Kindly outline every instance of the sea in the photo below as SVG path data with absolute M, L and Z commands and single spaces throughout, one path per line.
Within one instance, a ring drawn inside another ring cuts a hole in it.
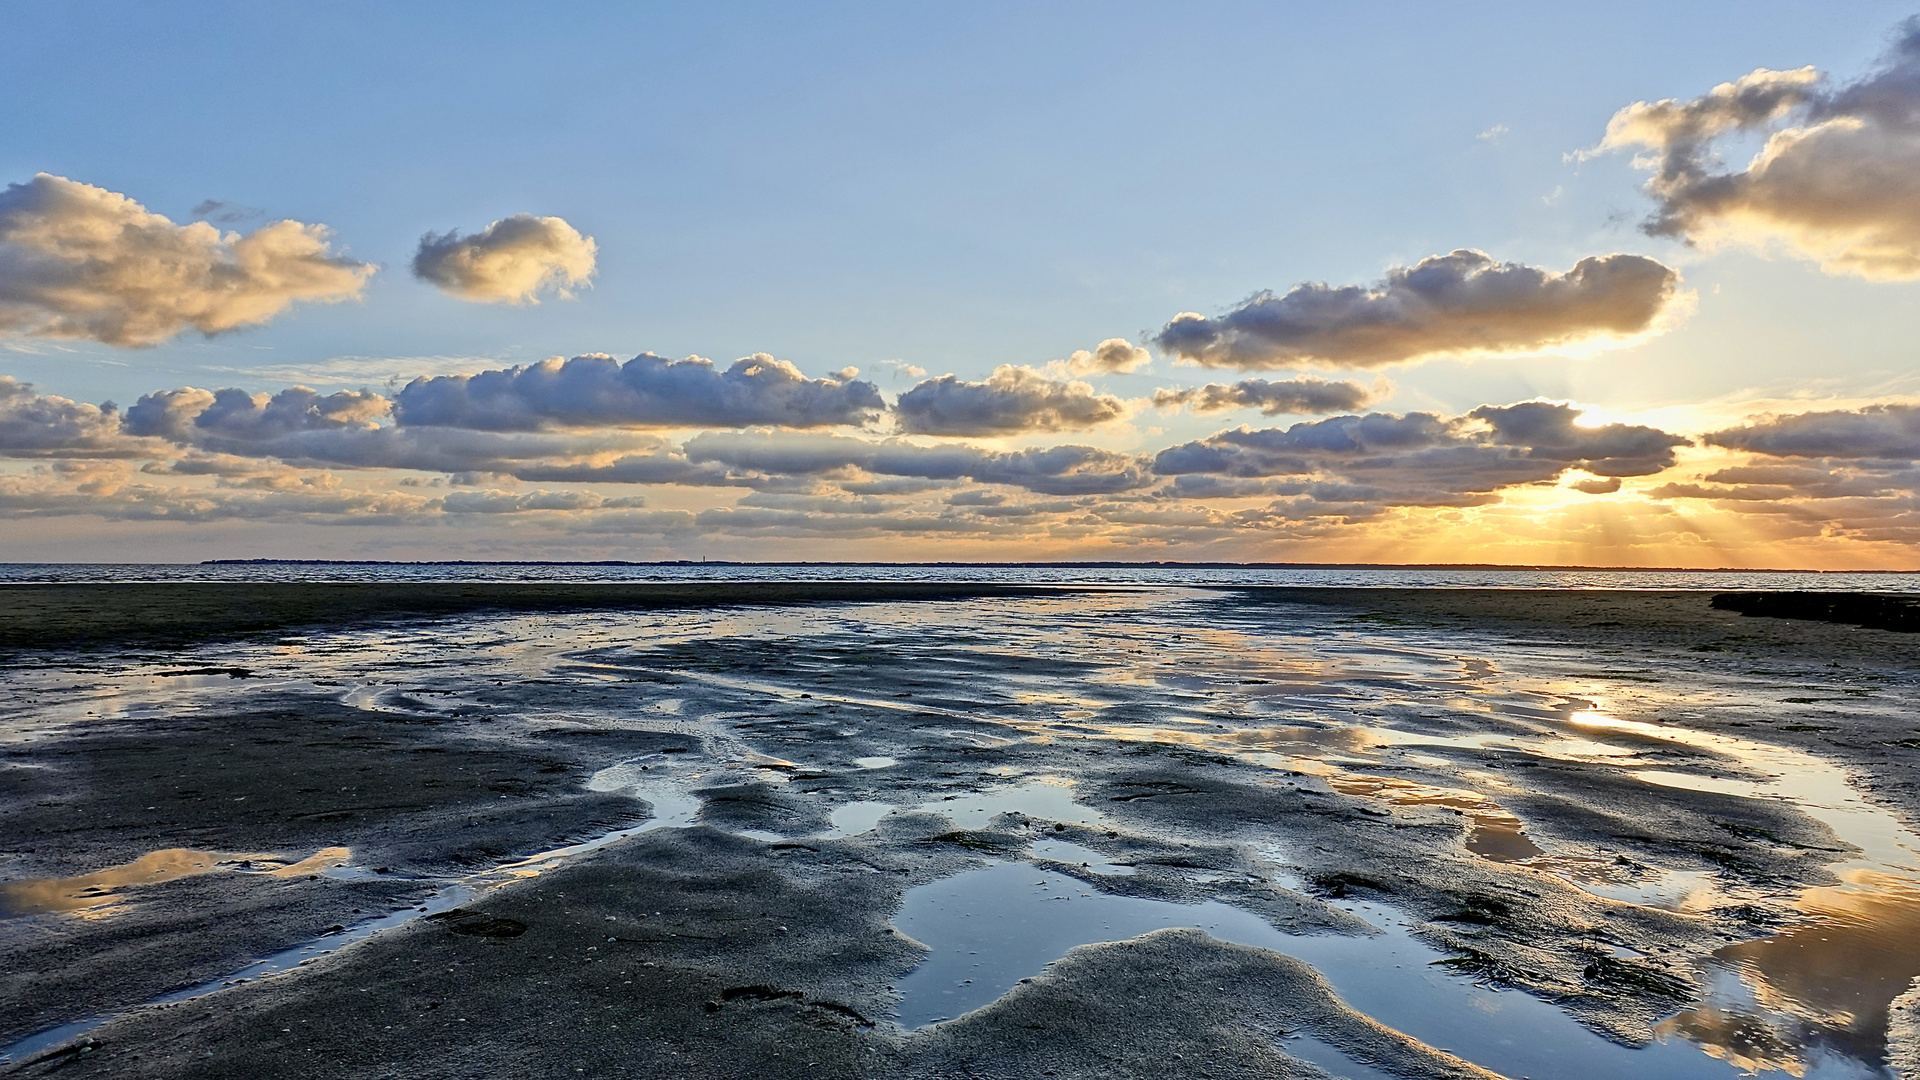
M 0 563 L 0 583 L 203 582 L 701 582 L 781 581 L 972 582 L 1022 584 L 1100 584 L 1154 586 L 1250 585 L 1363 588 L 1461 588 L 1687 590 L 1801 590 L 1894 593 L 1920 593 L 1920 571 L 1796 571 L 1728 569 L 1344 565 L 1078 562 L 1074 563 L 916 563 L 566 562 L 222 560 L 196 563 Z

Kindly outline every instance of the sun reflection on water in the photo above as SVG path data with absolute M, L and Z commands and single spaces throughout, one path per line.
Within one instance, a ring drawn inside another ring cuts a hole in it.
M 124 864 L 73 877 L 30 879 L 0 884 L 0 915 L 11 917 L 49 913 L 63 913 L 91 919 L 106 918 L 126 911 L 132 898 L 129 889 L 222 871 L 285 878 L 305 877 L 347 865 L 351 860 L 351 851 L 344 847 L 328 847 L 297 861 L 273 854 L 228 853 L 180 848 L 160 849 Z

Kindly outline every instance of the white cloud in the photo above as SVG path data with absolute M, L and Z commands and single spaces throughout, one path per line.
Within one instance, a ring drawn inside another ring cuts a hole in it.
M 1646 225 L 1647 232 L 1709 245 L 1738 244 L 1764 248 L 1774 243 L 1821 264 L 1824 270 L 1875 279 L 1920 278 L 1920 22 L 1909 22 L 1879 69 L 1858 82 L 1826 90 L 1824 77 L 1811 67 L 1788 71 L 1760 69 L 1694 99 L 1635 102 L 1613 115 L 1602 143 L 1582 157 L 1628 147 L 1647 151 L 1635 163 L 1655 172 L 1646 187 L 1660 207 Z M 1742 169 L 1722 170 L 1717 163 L 1721 140 L 1742 133 L 1765 133 L 1764 145 Z
M 1086 382 L 1054 380 L 1029 368 L 1002 365 L 983 382 L 963 381 L 952 375 L 922 382 L 900 396 L 895 411 L 902 431 L 918 434 L 965 436 L 981 436 L 1088 429 L 1126 416 L 1127 405 L 1115 396 L 1099 394 Z
M 1075 350 L 1064 363 L 1066 372 L 1073 375 L 1085 375 L 1109 373 L 1130 373 L 1151 362 L 1151 354 L 1145 349 L 1134 345 L 1125 339 L 1114 338 L 1103 341 L 1092 350 Z
M 325 227 L 290 221 L 273 222 L 247 235 L 221 231 L 205 221 L 179 225 L 118 193 L 44 173 L 0 192 L 0 331 L 43 337 L 88 339 L 118 346 L 153 346 L 191 329 L 210 335 L 267 322 L 295 301 L 335 302 L 356 298 L 375 268 L 334 254 Z
M 441 355 L 419 356 L 367 356 L 343 355 L 307 362 L 237 366 L 205 365 L 203 371 L 246 376 L 248 381 L 313 386 L 350 386 L 383 385 L 397 387 L 414 378 L 422 376 L 466 373 L 498 366 L 503 361 L 497 357 Z
M 495 221 L 478 233 L 462 236 L 457 230 L 423 236 L 412 263 L 415 276 L 458 298 L 478 302 L 516 304 L 538 303 L 538 295 L 549 290 L 570 298 L 572 288 L 587 284 L 596 267 L 597 244 L 561 218 L 518 214 Z

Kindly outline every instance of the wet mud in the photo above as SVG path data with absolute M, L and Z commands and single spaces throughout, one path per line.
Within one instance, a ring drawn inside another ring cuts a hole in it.
M 81 1076 L 950 1076 L 1577 1077 L 1888 1076 L 1912 1055 L 1912 982 L 1920 973 L 1920 841 L 1909 831 L 1916 672 L 1898 647 L 1859 649 L 1860 628 L 1741 618 L 1692 593 L 1508 598 L 1351 598 L 1157 589 L 739 610 L 496 614 L 346 629 L 178 652 L 56 655 L 9 669 L 0 726 L 0 972 L 0 1071 Z
M 1920 606 L 1908 597 L 1825 592 L 1789 591 L 1785 592 L 1746 592 L 1719 594 L 1712 599 L 1714 608 L 1737 611 L 1747 615 L 1844 623 L 1865 627 L 1904 632 L 1920 632 Z
M 1002 596 L 1072 591 L 1067 587 L 933 582 L 690 582 L 669 583 L 401 582 L 294 582 L 260 583 L 174 581 L 106 584 L 0 584 L 0 651 L 99 646 L 135 640 L 162 646 L 192 645 L 209 640 L 260 636 L 284 631 L 487 612 L 553 612 L 893 600 Z M 246 668 L 226 668 L 224 673 L 247 678 Z

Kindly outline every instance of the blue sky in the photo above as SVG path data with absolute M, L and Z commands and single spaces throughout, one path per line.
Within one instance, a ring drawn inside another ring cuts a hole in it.
M 381 267 L 358 301 L 294 306 L 267 325 L 137 349 L 18 335 L 0 342 L 0 371 L 70 399 L 126 403 L 163 387 L 382 386 L 374 375 L 470 371 L 591 352 L 732 358 L 766 351 L 814 376 L 852 365 L 891 396 L 914 384 L 884 361 L 980 380 L 999 364 L 1039 366 L 1112 337 L 1142 341 L 1179 311 L 1220 314 L 1260 289 L 1376 281 L 1384 271 L 1463 246 L 1557 271 L 1604 252 L 1647 254 L 1681 271 L 1696 310 L 1669 333 L 1600 358 L 1553 355 L 1435 360 L 1385 371 L 1396 390 L 1376 408 L 1451 412 L 1545 396 L 1629 419 L 1670 418 L 1719 401 L 1848 400 L 1910 393 L 1917 286 L 1827 274 L 1808 261 L 1746 248 L 1698 249 L 1638 232 L 1650 205 L 1627 153 L 1573 161 L 1630 102 L 1693 97 L 1755 69 L 1815 66 L 1844 80 L 1868 71 L 1910 9 L 1866 2 L 1832 4 L 916 5 L 89 4 L 17 6 L 0 45 L 0 183 L 20 183 L 43 171 L 123 194 L 179 223 L 210 198 L 262 213 L 221 226 L 246 231 L 282 217 L 329 227 L 338 251 Z M 519 212 L 565 219 L 599 246 L 592 288 L 527 306 L 469 304 L 410 277 L 406 267 L 423 232 L 477 228 Z M 1140 453 L 1219 429 L 1221 418 L 1176 414 L 1091 440 Z M 1099 380 L 1122 398 L 1220 377 L 1159 359 L 1149 370 Z

